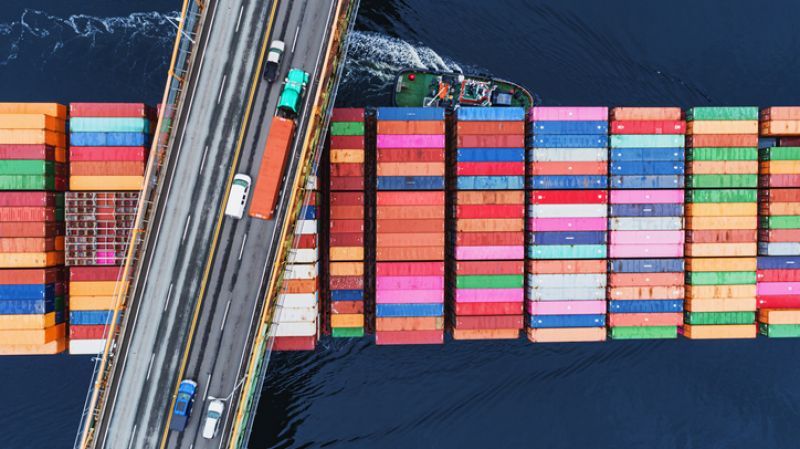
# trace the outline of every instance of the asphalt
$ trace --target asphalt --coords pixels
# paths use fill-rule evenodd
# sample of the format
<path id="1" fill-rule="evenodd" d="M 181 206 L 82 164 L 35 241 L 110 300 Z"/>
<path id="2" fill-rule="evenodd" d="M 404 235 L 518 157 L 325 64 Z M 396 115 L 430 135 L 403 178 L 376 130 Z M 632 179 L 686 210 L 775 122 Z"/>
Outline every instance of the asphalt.
<path id="1" fill-rule="evenodd" d="M 169 432 L 167 447 L 222 447 L 233 417 L 228 409 L 216 440 L 205 440 L 199 434 L 209 395 L 225 399 L 228 406 L 235 404 L 252 338 L 277 244 L 273 239 L 285 215 L 289 190 L 285 184 L 275 221 L 224 218 L 204 296 L 199 297 L 229 174 L 246 109 L 272 2 L 255 0 L 219 0 L 208 2 L 205 25 L 197 43 L 198 53 L 188 82 L 183 112 L 175 130 L 177 138 L 167 170 L 166 184 L 147 238 L 148 250 L 128 314 L 128 327 L 117 349 L 117 365 L 108 394 L 108 401 L 96 432 L 96 447 L 121 448 L 157 448 L 167 428 L 171 406 L 187 343 L 191 340 L 184 378 L 192 378 L 199 383 L 197 399 L 185 433 Z M 270 40 L 281 39 L 287 43 L 281 66 L 281 79 L 292 66 L 313 74 L 304 99 L 304 112 L 313 98 L 322 64 L 321 47 L 328 31 L 334 0 L 279 0 Z M 247 173 L 255 180 L 281 85 L 264 83 L 260 75 L 236 173 Z M 297 138 L 287 173 L 293 173 L 299 159 L 301 139 Z M 306 134 L 307 116 L 300 117 L 297 136 Z M 196 327 L 192 325 L 197 300 L 202 300 Z"/>

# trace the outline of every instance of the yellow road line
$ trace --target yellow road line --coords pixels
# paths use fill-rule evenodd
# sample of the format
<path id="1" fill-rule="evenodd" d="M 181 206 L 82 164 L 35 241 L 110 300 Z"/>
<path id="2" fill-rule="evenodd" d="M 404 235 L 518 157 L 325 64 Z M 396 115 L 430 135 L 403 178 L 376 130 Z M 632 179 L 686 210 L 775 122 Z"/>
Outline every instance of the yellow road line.
<path id="1" fill-rule="evenodd" d="M 197 324 L 199 318 L 199 314 L 211 269 L 224 215 L 224 204 L 221 204 L 206 266 L 201 284 L 197 302 L 194 312 L 191 326 L 174 389 L 167 419 L 160 446 L 163 449 L 166 445 L 169 434 L 169 427 L 179 386 L 184 374 Z M 237 143 L 227 181 L 223 201 L 228 197 L 232 181 L 235 174 L 249 120 L 253 102 L 258 84 L 258 80 L 266 51 L 270 33 L 271 33 L 277 8 L 278 0 L 273 0 L 272 8 L 263 39 L 257 66 L 254 74 L 247 104 Z"/>

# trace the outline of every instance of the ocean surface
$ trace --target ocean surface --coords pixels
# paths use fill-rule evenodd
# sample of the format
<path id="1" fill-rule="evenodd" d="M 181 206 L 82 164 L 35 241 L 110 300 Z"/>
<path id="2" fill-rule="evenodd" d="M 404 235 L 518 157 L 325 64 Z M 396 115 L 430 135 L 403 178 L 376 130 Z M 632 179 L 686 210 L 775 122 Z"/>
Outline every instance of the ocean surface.
<path id="1" fill-rule="evenodd" d="M 795 340 L 715 341 L 655 341 L 533 345 L 526 342 L 451 342 L 437 347 L 376 347 L 367 338 L 356 341 L 323 340 L 315 353 L 274 354 L 255 423 L 250 448 L 588 448 L 762 448 L 800 448 L 800 342 Z M 341 106 L 387 105 L 394 72 L 409 66 L 492 74 L 524 84 L 547 105 L 663 105 L 800 105 L 800 35 L 797 31 L 800 1 L 674 0 L 669 2 L 566 0 L 363 0 L 338 101 Z M 160 101 L 175 28 L 169 21 L 177 16 L 180 0 L 3 0 L 0 4 L 0 101 Z M 0 357 L 1 448 L 71 448 L 93 367 L 90 357 Z"/>

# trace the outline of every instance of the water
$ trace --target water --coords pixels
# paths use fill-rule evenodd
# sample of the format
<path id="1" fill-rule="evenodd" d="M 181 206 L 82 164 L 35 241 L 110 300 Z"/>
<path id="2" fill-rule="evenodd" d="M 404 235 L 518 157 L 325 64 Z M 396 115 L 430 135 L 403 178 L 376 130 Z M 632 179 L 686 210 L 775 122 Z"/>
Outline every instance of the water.
<path id="1" fill-rule="evenodd" d="M 523 342 L 449 342 L 441 347 L 376 347 L 367 341 L 324 341 L 314 354 L 274 354 L 251 441 L 252 448 L 466 448 L 470 447 L 625 448 L 796 448 L 800 430 L 797 425 L 800 415 L 800 345 L 793 340 L 621 342 L 572 345 L 534 345 Z M 754 2 L 739 0 L 724 2 L 677 0 L 667 3 L 621 1 L 535 0 L 476 1 L 364 0 L 338 104 L 346 106 L 387 104 L 392 71 L 408 66 L 490 73 L 528 86 L 548 105 L 800 105 L 798 37 L 794 18 L 800 14 L 800 3 L 788 1 Z M 0 84 L 4 101 L 159 101 L 174 30 L 167 19 L 176 15 L 179 0 L 97 1 L 5 0 L 0 8 Z M 0 357 L 0 395 L 5 403 L 0 448 L 63 448 L 71 445 L 92 366 L 88 357 Z"/>

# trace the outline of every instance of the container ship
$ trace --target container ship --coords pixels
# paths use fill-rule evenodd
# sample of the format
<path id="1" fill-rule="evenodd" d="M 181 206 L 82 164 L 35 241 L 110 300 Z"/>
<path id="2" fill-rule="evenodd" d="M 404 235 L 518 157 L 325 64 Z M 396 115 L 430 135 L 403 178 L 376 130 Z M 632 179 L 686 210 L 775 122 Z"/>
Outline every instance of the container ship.
<path id="1" fill-rule="evenodd" d="M 470 106 L 489 107 L 494 106 L 521 107 L 527 110 L 534 105 L 533 97 L 524 87 L 512 82 L 487 76 L 473 75 L 466 75 L 461 73 L 406 69 L 400 72 L 397 77 L 394 90 L 393 101 L 396 106 L 403 107 L 440 107 L 450 111 L 459 106 Z"/>

